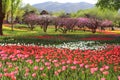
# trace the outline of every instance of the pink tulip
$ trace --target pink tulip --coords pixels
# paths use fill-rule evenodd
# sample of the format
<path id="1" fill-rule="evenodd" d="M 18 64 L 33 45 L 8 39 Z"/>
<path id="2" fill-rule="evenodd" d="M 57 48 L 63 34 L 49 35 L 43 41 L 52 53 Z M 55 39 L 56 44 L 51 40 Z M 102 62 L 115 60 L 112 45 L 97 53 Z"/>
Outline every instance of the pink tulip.
<path id="1" fill-rule="evenodd" d="M 68 60 L 67 63 L 70 64 L 71 62 L 72 61 Z"/>
<path id="2" fill-rule="evenodd" d="M 65 71 L 67 67 L 66 66 L 62 66 L 62 71 Z"/>
<path id="3" fill-rule="evenodd" d="M 50 63 L 49 62 L 45 62 L 45 66 L 50 66 Z"/>
<path id="4" fill-rule="evenodd" d="M 83 62 L 82 64 L 80 64 L 81 69 L 84 65 Z"/>
<path id="5" fill-rule="evenodd" d="M 101 80 L 107 80 L 105 78 L 101 78 Z"/>
<path id="6" fill-rule="evenodd" d="M 33 72 L 32 77 L 36 77 L 36 73 L 34 73 Z"/>
<path id="7" fill-rule="evenodd" d="M 3 71 L 6 72 L 9 70 L 6 68 L 5 67 Z"/>
<path id="8" fill-rule="evenodd" d="M 38 66 L 34 66 L 34 69 L 35 71 L 38 70 Z"/>
<path id="9" fill-rule="evenodd" d="M 8 73 L 4 73 L 4 76 L 9 77 L 10 77 L 10 74 Z"/>
<path id="10" fill-rule="evenodd" d="M 109 68 L 109 66 L 104 66 L 104 67 L 107 71 Z"/>
<path id="11" fill-rule="evenodd" d="M 30 73 L 25 73 L 24 75 L 26 78 L 29 74 Z"/>
<path id="12" fill-rule="evenodd" d="M 36 59 L 36 62 L 40 62 L 40 59 Z"/>
<path id="13" fill-rule="evenodd" d="M 91 68 L 90 70 L 91 74 L 94 74 L 95 71 L 94 68 Z"/>
<path id="14" fill-rule="evenodd" d="M 44 67 L 40 67 L 40 70 L 43 71 L 44 69 Z"/>
<path id="15" fill-rule="evenodd" d="M 103 73 L 104 75 L 108 75 L 110 73 L 108 71 L 104 71 Z"/>
<path id="16" fill-rule="evenodd" d="M 53 64 L 56 66 L 54 67 L 58 67 L 61 66 L 57 63 Z"/>
<path id="17" fill-rule="evenodd" d="M 54 74 L 57 76 L 59 75 L 59 74 L 56 70 Z"/>
<path id="18" fill-rule="evenodd" d="M 61 69 L 59 69 L 58 71 L 60 74 L 61 70 Z"/>
<path id="19" fill-rule="evenodd" d="M 71 66 L 70 68 L 73 70 L 77 69 L 76 68 L 76 66 Z"/>
<path id="20" fill-rule="evenodd" d="M 118 80 L 120 80 L 120 76 L 118 76 Z"/>
<path id="21" fill-rule="evenodd" d="M 28 72 L 29 72 L 29 68 L 26 68 L 25 71 Z"/>
<path id="22" fill-rule="evenodd" d="M 78 62 L 76 61 L 74 61 L 73 64 L 78 64 Z"/>
<path id="23" fill-rule="evenodd" d="M 56 63 L 58 62 L 58 60 L 54 60 L 51 62 Z"/>
<path id="24" fill-rule="evenodd" d="M 44 73 L 42 74 L 40 75 L 44 77 L 48 76 Z"/>
<path id="25" fill-rule="evenodd" d="M 18 70 L 19 68 L 20 67 L 15 67 L 15 70 Z"/>
<path id="26" fill-rule="evenodd" d="M 48 66 L 47 69 L 50 70 L 51 68 L 51 66 Z"/>
<path id="27" fill-rule="evenodd" d="M 0 69 L 2 67 L 2 63 L 0 63 Z"/>
<path id="28" fill-rule="evenodd" d="M 12 80 L 16 80 L 16 77 L 14 76 L 10 76 Z"/>
<path id="29" fill-rule="evenodd" d="M 2 78 L 3 74 L 1 72 L 0 74 L 0 78 Z"/>
<path id="30" fill-rule="evenodd" d="M 65 61 L 63 61 L 62 64 L 65 64 Z"/>
<path id="31" fill-rule="evenodd" d="M 104 70 L 104 68 L 100 68 L 100 71 L 103 72 Z"/>
<path id="32" fill-rule="evenodd" d="M 85 68 L 89 68 L 89 65 L 85 65 Z"/>

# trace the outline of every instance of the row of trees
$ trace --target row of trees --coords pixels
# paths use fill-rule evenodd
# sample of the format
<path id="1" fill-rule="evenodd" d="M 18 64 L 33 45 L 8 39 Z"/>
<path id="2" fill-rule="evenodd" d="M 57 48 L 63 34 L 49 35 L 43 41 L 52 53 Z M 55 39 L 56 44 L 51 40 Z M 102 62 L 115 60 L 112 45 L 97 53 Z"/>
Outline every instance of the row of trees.
<path id="1" fill-rule="evenodd" d="M 55 31 L 59 31 L 57 30 L 64 32 L 62 33 L 66 33 L 68 31 L 75 30 L 73 29 L 77 26 L 79 28 L 83 28 L 85 31 L 85 27 L 87 27 L 87 28 L 92 30 L 93 33 L 95 33 L 97 28 L 105 29 L 103 28 L 107 27 L 111 27 L 113 29 L 114 24 L 113 23 L 112 21 L 108 20 L 104 20 L 98 19 L 95 17 L 88 14 L 85 14 L 86 17 L 74 18 L 66 18 L 65 16 L 65 18 L 50 16 L 52 15 L 38 15 L 34 13 L 30 13 L 28 14 L 24 17 L 24 21 L 32 31 L 34 29 L 36 25 L 40 25 L 43 29 L 44 32 L 46 32 L 48 27 L 48 25 L 54 25 L 55 27 Z"/>
<path id="2" fill-rule="evenodd" d="M 120 27 L 120 12 L 116 11 L 112 11 L 107 9 L 102 10 L 99 8 L 95 8 L 97 7 L 91 9 L 85 10 L 80 10 L 75 13 L 72 13 L 71 16 L 74 17 L 84 17 L 85 15 L 83 14 L 88 14 L 95 17 L 99 19 L 103 19 L 102 20 L 106 19 L 110 20 L 114 22 L 115 25 L 116 23 L 116 26 Z"/>

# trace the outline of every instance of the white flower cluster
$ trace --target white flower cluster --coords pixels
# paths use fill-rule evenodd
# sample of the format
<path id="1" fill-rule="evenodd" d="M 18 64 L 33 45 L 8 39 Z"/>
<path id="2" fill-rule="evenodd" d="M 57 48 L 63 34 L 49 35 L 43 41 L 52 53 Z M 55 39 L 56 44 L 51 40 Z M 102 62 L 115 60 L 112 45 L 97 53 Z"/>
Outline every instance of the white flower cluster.
<path id="1" fill-rule="evenodd" d="M 75 49 L 88 50 L 88 49 L 95 50 L 99 50 L 97 49 L 101 50 L 99 49 L 104 49 L 106 45 L 107 44 L 100 44 L 99 42 L 91 41 L 80 41 L 76 42 L 72 42 L 60 44 L 55 46 L 57 48 L 64 48 Z"/>
<path id="2" fill-rule="evenodd" d="M 79 41 L 77 42 L 70 42 L 56 45 L 52 45 L 48 44 L 48 45 L 39 44 L 39 46 L 43 47 L 47 47 L 45 48 L 50 47 L 60 48 L 64 48 L 73 49 L 71 50 L 75 49 L 88 50 L 88 49 L 93 50 L 100 50 L 105 49 L 106 45 L 107 44 L 100 44 L 99 42 L 93 41 Z M 2 44 L 3 43 L 0 44 L 1 46 L 10 45 L 8 46 L 13 45 L 22 46 L 20 45 L 29 46 L 37 46 L 34 44 L 26 44 L 28 45 L 24 44 L 19 44 L 21 43 L 13 44 L 4 44 L 6 43 Z"/>

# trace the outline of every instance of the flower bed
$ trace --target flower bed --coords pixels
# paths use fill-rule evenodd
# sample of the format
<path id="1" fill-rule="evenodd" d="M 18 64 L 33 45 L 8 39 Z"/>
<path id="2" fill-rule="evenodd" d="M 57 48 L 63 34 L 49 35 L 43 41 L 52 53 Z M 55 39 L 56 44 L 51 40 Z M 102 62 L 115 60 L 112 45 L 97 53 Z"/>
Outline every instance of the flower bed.
<path id="1" fill-rule="evenodd" d="M 87 40 L 96 41 L 107 40 L 107 41 L 110 40 L 114 40 L 114 38 L 101 37 L 91 37 L 87 38 L 83 38 L 79 40 Z"/>
<path id="2" fill-rule="evenodd" d="M 52 47 L 61 48 L 75 49 L 87 50 L 89 49 L 92 50 L 104 49 L 106 46 L 106 44 L 102 44 L 98 42 L 92 41 L 79 41 L 77 42 L 70 42 L 57 45 L 56 45 Z"/>
<path id="3" fill-rule="evenodd" d="M 110 46 L 110 45 L 105 48 L 106 49 L 100 50 L 79 50 L 81 49 L 72 50 L 65 48 L 64 49 L 49 47 L 48 48 L 36 46 L 26 46 L 18 45 L 20 46 L 12 45 L 8 45 L 4 46 L 0 46 L 0 76 L 1 80 L 44 80 L 120 80 L 120 46 L 116 46 L 114 45 Z"/>
<path id="4" fill-rule="evenodd" d="M 75 39 L 65 37 L 63 36 L 55 36 L 45 35 L 43 36 L 36 36 L 35 38 L 49 40 L 47 39 L 54 40 L 73 40 Z"/>

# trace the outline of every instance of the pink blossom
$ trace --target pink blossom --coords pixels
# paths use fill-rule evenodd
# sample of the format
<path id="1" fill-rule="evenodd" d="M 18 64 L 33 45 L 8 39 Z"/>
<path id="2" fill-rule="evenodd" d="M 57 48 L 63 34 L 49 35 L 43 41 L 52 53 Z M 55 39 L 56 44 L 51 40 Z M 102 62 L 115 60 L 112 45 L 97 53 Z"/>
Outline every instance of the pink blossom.
<path id="1" fill-rule="evenodd" d="M 67 67 L 66 66 L 62 66 L 62 71 L 65 71 Z"/>
<path id="2" fill-rule="evenodd" d="M 58 62 L 58 60 L 54 60 L 51 62 L 56 63 Z"/>
<path id="3" fill-rule="evenodd" d="M 33 62 L 32 60 L 27 60 L 26 62 L 30 64 L 34 63 Z"/>
<path id="4" fill-rule="evenodd" d="M 45 66 L 50 66 L 50 63 L 49 62 L 45 62 Z"/>
<path id="5" fill-rule="evenodd" d="M 91 68 L 90 70 L 91 74 L 94 74 L 95 71 L 94 68 Z"/>
<path id="6" fill-rule="evenodd" d="M 40 59 L 36 59 L 36 62 L 40 62 Z"/>
<path id="7" fill-rule="evenodd" d="M 40 67 L 40 70 L 43 71 L 44 69 L 44 67 Z"/>
<path id="8" fill-rule="evenodd" d="M 99 71 L 98 70 L 97 66 L 96 68 L 94 68 L 95 71 Z"/>
<path id="9" fill-rule="evenodd" d="M 0 69 L 2 67 L 2 63 L 0 61 Z"/>
<path id="10" fill-rule="evenodd" d="M 103 70 L 104 72 L 104 68 L 100 68 L 101 73 Z"/>
<path id="11" fill-rule="evenodd" d="M 51 66 L 48 66 L 47 69 L 50 70 L 51 68 Z"/>
<path id="12" fill-rule="evenodd" d="M 26 68 L 25 71 L 28 72 L 29 72 L 29 68 Z"/>
<path id="13" fill-rule="evenodd" d="M 53 64 L 56 66 L 54 67 L 59 67 L 59 64 L 57 63 Z"/>
<path id="14" fill-rule="evenodd" d="M 36 77 L 36 73 L 34 73 L 33 72 L 32 77 Z"/>
<path id="15" fill-rule="evenodd" d="M 104 75 L 108 75 L 110 73 L 108 71 L 104 71 L 103 73 Z"/>
<path id="16" fill-rule="evenodd" d="M 109 68 L 109 66 L 104 66 L 104 67 L 107 71 Z"/>
<path id="17" fill-rule="evenodd" d="M 59 74 L 56 70 L 54 73 L 57 77 Z"/>
<path id="18" fill-rule="evenodd" d="M 85 65 L 85 68 L 89 68 L 89 65 Z"/>
<path id="19" fill-rule="evenodd" d="M 20 67 L 15 67 L 15 70 L 18 70 L 19 68 Z"/>
<path id="20" fill-rule="evenodd" d="M 4 76 L 9 77 L 10 77 L 10 74 L 8 73 L 4 73 Z"/>
<path id="21" fill-rule="evenodd" d="M 73 64 L 78 64 L 78 62 L 76 61 L 74 61 Z"/>
<path id="22" fill-rule="evenodd" d="M 0 74 L 0 78 L 2 78 L 3 74 L 1 72 Z"/>
<path id="23" fill-rule="evenodd" d="M 105 78 L 101 78 L 101 80 L 107 80 Z"/>
<path id="24" fill-rule="evenodd" d="M 48 76 L 44 73 L 42 74 L 40 75 L 44 77 Z"/>
<path id="25" fill-rule="evenodd" d="M 12 68 L 12 64 L 11 64 L 7 67 Z"/>
<path id="26" fill-rule="evenodd" d="M 61 69 L 59 69 L 58 71 L 60 74 L 61 70 Z"/>
<path id="27" fill-rule="evenodd" d="M 10 76 L 12 80 L 16 80 L 16 78 L 13 74 L 13 76 Z"/>
<path id="28" fill-rule="evenodd" d="M 6 68 L 5 67 L 3 71 L 6 72 L 9 70 Z"/>
<path id="29" fill-rule="evenodd" d="M 118 80 L 120 80 L 120 76 L 118 76 Z"/>
<path id="30" fill-rule="evenodd" d="M 26 78 L 29 74 L 30 73 L 25 73 L 24 75 Z"/>
<path id="31" fill-rule="evenodd" d="M 80 63 L 80 67 L 83 67 L 84 66 L 83 62 L 81 65 Z"/>
<path id="32" fill-rule="evenodd" d="M 67 63 L 70 64 L 71 62 L 72 61 L 68 60 Z"/>
<path id="33" fill-rule="evenodd" d="M 76 68 L 76 66 L 71 66 L 70 68 L 73 70 L 77 69 Z"/>
<path id="34" fill-rule="evenodd" d="M 65 61 L 62 61 L 62 64 L 65 64 Z"/>
<path id="35" fill-rule="evenodd" d="M 38 70 L 38 66 L 34 66 L 34 70 Z"/>

